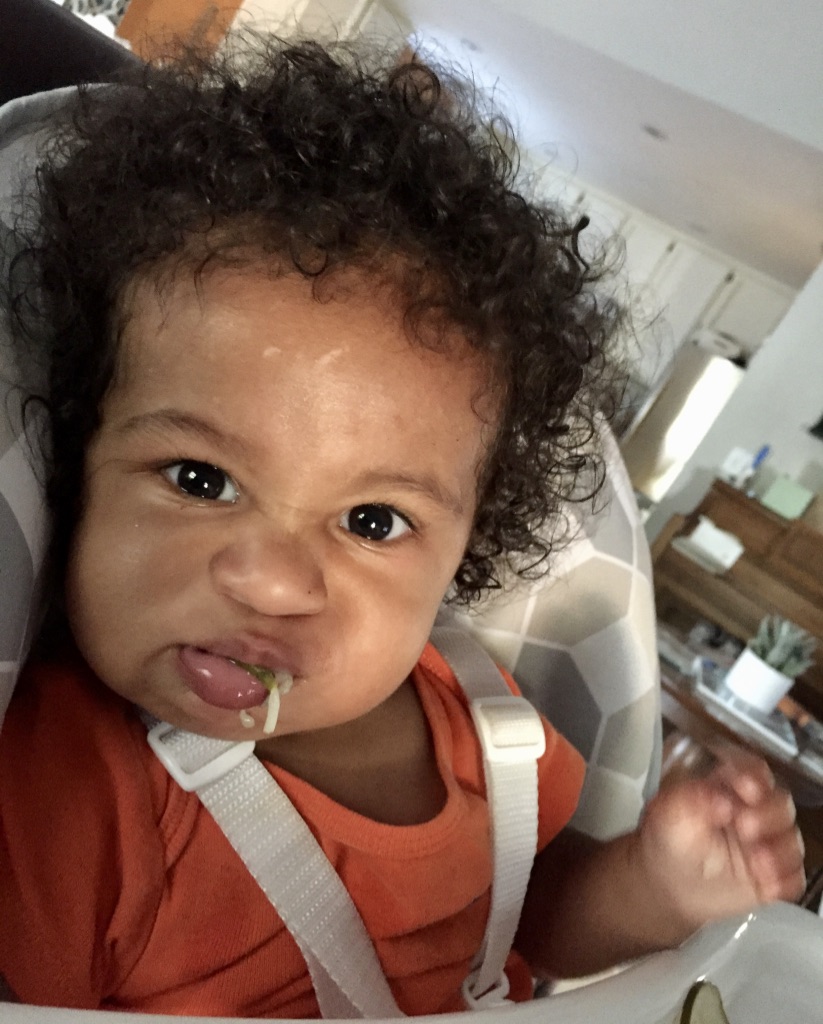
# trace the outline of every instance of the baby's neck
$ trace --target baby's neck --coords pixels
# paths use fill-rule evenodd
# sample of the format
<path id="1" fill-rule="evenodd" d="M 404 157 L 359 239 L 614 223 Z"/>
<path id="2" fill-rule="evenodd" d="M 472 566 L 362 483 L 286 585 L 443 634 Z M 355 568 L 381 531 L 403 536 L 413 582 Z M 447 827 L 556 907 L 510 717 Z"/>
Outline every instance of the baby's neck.
<path id="1" fill-rule="evenodd" d="M 446 799 L 446 790 L 439 773 L 429 726 L 414 684 L 409 680 L 376 708 L 352 722 L 322 730 L 271 738 L 257 743 L 257 756 L 294 774 L 345 807 L 378 822 L 396 825 L 419 824 L 432 819 L 442 808 Z"/>

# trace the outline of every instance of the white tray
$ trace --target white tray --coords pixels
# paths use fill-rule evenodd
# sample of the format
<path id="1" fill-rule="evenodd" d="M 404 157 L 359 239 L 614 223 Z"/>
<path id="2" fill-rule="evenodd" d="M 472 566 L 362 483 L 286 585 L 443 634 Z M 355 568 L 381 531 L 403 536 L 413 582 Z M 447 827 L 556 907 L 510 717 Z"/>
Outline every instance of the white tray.
<path id="1" fill-rule="evenodd" d="M 698 679 L 695 689 L 702 698 L 712 702 L 737 718 L 766 739 L 783 752 L 795 758 L 799 752 L 797 741 L 787 717 L 777 709 L 769 714 L 761 712 L 736 696 L 728 687 L 724 686 L 717 690 L 705 685 Z"/>
<path id="2" fill-rule="evenodd" d="M 785 903 L 764 907 L 746 918 L 730 919 L 705 928 L 679 950 L 655 955 L 603 982 L 549 1000 L 547 1012 L 529 1024 L 590 1024 L 677 1024 L 685 995 L 695 980 L 709 980 L 719 987 L 726 1013 L 733 1024 L 823 1024 L 823 920 L 811 912 Z"/>
<path id="3" fill-rule="evenodd" d="M 786 904 L 775 904 L 743 918 L 730 919 L 705 928 L 678 950 L 651 956 L 620 973 L 591 985 L 513 1008 L 416 1018 L 425 1024 L 478 1024 L 482 1020 L 504 1024 L 676 1024 L 687 992 L 694 981 L 706 979 L 718 985 L 728 1017 L 735 1024 L 823 1024 L 823 921 L 811 912 Z M 195 1018 L 63 1010 L 0 1004 L 0 1019 L 5 1024 L 147 1024 L 208 1024 L 237 1024 L 237 1018 Z"/>

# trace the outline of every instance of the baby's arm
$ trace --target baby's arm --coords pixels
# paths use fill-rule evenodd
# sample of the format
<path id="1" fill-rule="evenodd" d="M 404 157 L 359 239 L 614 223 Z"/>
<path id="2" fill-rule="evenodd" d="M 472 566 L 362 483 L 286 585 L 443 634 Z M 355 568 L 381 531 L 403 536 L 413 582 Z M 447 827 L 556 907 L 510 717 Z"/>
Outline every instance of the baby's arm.
<path id="1" fill-rule="evenodd" d="M 727 752 L 708 777 L 688 780 L 663 790 L 651 801 L 636 831 L 603 844 L 568 831 L 548 846 L 535 861 L 516 944 L 538 976 L 558 977 L 591 973 L 649 952 L 677 945 L 708 920 L 741 913 L 760 903 L 799 898 L 804 884 L 802 841 L 796 828 L 794 806 L 788 794 L 777 786 L 766 764 L 742 750 Z"/>

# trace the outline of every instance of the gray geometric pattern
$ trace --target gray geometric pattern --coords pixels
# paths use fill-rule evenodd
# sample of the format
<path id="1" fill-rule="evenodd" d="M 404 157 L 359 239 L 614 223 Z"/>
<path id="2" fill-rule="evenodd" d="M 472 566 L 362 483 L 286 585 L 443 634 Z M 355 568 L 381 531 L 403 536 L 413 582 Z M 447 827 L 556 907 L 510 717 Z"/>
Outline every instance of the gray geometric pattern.
<path id="1" fill-rule="evenodd" d="M 626 774 L 629 778 L 641 778 L 647 771 L 653 747 L 650 737 L 645 735 L 647 725 L 657 712 L 654 690 L 648 690 L 634 701 L 619 709 L 607 719 L 598 753 L 597 762 L 601 767 Z"/>
<path id="2" fill-rule="evenodd" d="M 498 661 L 510 670 L 525 694 L 588 761 L 587 775 L 574 826 L 601 839 L 631 830 L 659 781 L 661 750 L 660 697 L 650 553 L 630 483 L 613 437 L 603 428 L 609 468 L 607 484 L 596 512 L 580 523 L 573 540 L 562 552 L 547 579 L 506 592 L 461 618 Z"/>
<path id="3" fill-rule="evenodd" d="M 37 615 L 38 576 L 43 565 L 46 515 L 41 491 L 35 479 L 27 451 L 21 440 L 17 440 L 0 457 L 0 725 L 17 675 L 27 652 Z M 0 403 L 4 403 L 3 387 L 0 383 Z"/>
<path id="4" fill-rule="evenodd" d="M 550 644 L 571 648 L 584 641 L 587 637 L 609 627 L 627 616 L 632 592 L 632 571 L 624 565 L 596 558 L 594 545 L 586 545 L 587 559 L 569 568 L 565 576 L 554 584 L 553 602 L 536 602 L 526 630 L 527 635 Z M 583 594 L 587 595 L 586 615 L 581 617 L 577 599 Z"/>
<path id="5" fill-rule="evenodd" d="M 24 434 L 20 409 L 20 394 L 35 381 L 33 367 L 21 367 L 19 352 L 14 349 L 5 318 L 0 318 L 0 724 L 37 622 L 38 586 L 46 547 L 47 520 L 37 461 Z M 4 272 L 13 253 L 11 227 L 19 201 L 17 196 L 20 182 L 33 166 L 37 135 L 42 128 L 42 119 L 57 107 L 65 104 L 65 90 L 51 95 L 12 101 L 0 110 L 0 272 Z"/>
<path id="6" fill-rule="evenodd" d="M 0 663 L 11 663 L 19 657 L 21 638 L 26 632 L 28 617 L 26 604 L 9 601 L 9 595 L 32 594 L 34 587 L 34 573 L 31 553 L 22 530 L 17 521 L 7 500 L 0 493 L 0 535 L 2 542 L 0 549 Z"/>
<path id="7" fill-rule="evenodd" d="M 524 695 L 536 706 L 551 706 L 553 724 L 575 747 L 588 762 L 593 758 L 600 728 L 600 712 L 596 701 L 590 692 L 571 652 L 560 648 L 548 649 L 524 642 L 516 663 L 517 679 Z"/>

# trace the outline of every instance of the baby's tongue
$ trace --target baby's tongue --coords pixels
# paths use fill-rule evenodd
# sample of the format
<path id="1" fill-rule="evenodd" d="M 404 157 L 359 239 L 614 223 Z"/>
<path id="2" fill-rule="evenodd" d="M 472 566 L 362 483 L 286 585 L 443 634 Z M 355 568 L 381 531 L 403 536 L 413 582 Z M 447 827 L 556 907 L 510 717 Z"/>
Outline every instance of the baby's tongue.
<path id="1" fill-rule="evenodd" d="M 183 646 L 179 655 L 186 681 L 192 690 L 205 702 L 217 707 L 227 709 L 244 709 L 261 705 L 269 695 L 267 689 L 246 670 L 228 659 L 191 646 Z"/>

